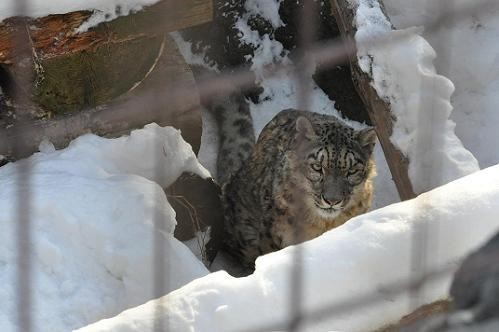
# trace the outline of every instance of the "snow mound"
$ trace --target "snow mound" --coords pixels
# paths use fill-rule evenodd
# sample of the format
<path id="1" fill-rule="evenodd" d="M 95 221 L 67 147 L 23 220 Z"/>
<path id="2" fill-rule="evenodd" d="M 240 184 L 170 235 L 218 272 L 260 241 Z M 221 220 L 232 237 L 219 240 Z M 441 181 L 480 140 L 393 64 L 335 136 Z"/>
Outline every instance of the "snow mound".
<path id="1" fill-rule="evenodd" d="M 143 129 L 133 131 L 131 135 L 115 139 L 107 139 L 89 134 L 75 140 L 64 150 L 54 151 L 48 142 L 42 143 L 41 152 L 29 158 L 0 168 L 0 273 L 0 324 L 2 331 L 16 331 L 17 254 L 16 227 L 17 217 L 16 200 L 27 191 L 25 187 L 19 188 L 19 169 L 28 162 L 31 169 L 29 182 L 30 202 L 21 202 L 30 211 L 32 236 L 30 255 L 32 276 L 33 324 L 37 331 L 66 331 L 118 313 L 125 309 L 165 294 L 156 294 L 153 289 L 154 257 L 154 240 L 165 250 L 159 259 L 165 276 L 165 293 L 175 289 L 196 278 L 206 275 L 208 272 L 183 244 L 172 237 L 175 225 L 175 214 L 161 188 L 170 184 L 185 170 L 207 177 L 209 173 L 198 163 L 190 146 L 183 141 L 178 130 L 150 124 Z M 154 220 L 159 220 L 161 225 L 155 229 Z"/>
<path id="2" fill-rule="evenodd" d="M 126 311 L 114 318 L 101 321 L 78 331 L 84 332 L 107 331 L 153 331 L 159 322 L 173 331 L 221 331 L 264 330 L 270 322 L 273 330 L 287 329 L 285 324 L 274 324 L 289 319 L 290 305 L 290 277 L 295 262 L 293 253 L 298 248 L 302 249 L 304 278 L 302 308 L 307 311 L 374 293 L 380 296 L 380 302 L 310 322 L 303 327 L 307 331 L 324 331 L 328 330 L 357 331 L 373 330 L 399 318 L 424 303 L 428 303 L 447 296 L 452 275 L 452 271 L 424 285 L 418 302 L 411 301 L 409 292 L 395 294 L 387 291 L 387 285 L 413 277 L 415 272 L 411 270 L 411 240 L 416 233 L 427 232 L 423 256 L 427 258 L 427 268 L 450 267 L 450 271 L 456 268 L 459 260 L 483 243 L 499 229 L 499 220 L 496 216 L 499 209 L 499 165 L 478 172 L 421 195 L 416 199 L 392 205 L 355 218 L 315 239 L 298 246 L 289 247 L 257 259 L 255 273 L 248 277 L 236 279 L 223 272 L 217 272 L 196 280 L 162 298 Z M 157 317 L 154 313 L 157 308 L 163 309 L 163 315 Z"/>
<path id="3" fill-rule="evenodd" d="M 499 142 L 499 113 L 497 109 L 499 102 L 499 44 L 496 39 L 499 34 L 499 8 L 498 3 L 493 4 L 489 1 L 489 8 L 482 5 L 465 17 L 452 20 L 435 33 L 423 32 L 424 36 L 435 49 L 439 55 L 435 62 L 436 69 L 451 79 L 454 83 L 456 90 L 451 99 L 454 109 L 450 117 L 456 122 L 456 133 L 462 141 L 465 147 L 469 149 L 478 160 L 482 168 L 499 163 L 499 149 L 490 149 L 490 142 Z M 471 2 L 466 0 L 453 1 L 452 3 L 423 1 L 386 0 L 384 3 L 392 21 L 397 27 L 407 27 L 421 22 L 425 19 L 435 20 L 443 11 L 454 8 L 458 9 L 462 6 L 469 6 Z"/>
<path id="4" fill-rule="evenodd" d="M 148 6 L 154 4 L 160 0 L 66 0 L 53 0 L 49 1 L 43 0 L 33 0 L 27 1 L 26 12 L 18 13 L 19 7 L 16 0 L 4 0 L 0 2 L 0 22 L 9 17 L 22 15 L 21 14 L 35 18 L 43 17 L 52 14 L 63 14 L 71 12 L 85 10 L 94 11 L 93 15 L 76 30 L 79 32 L 83 32 L 100 23 L 110 21 L 120 16 L 125 16 L 133 12 L 141 10 L 144 6 Z"/>
<path id="5" fill-rule="evenodd" d="M 455 123 L 449 119 L 452 109 L 450 98 L 454 90 L 454 84 L 445 77 L 437 74 L 433 64 L 436 54 L 428 42 L 421 35 L 421 31 L 417 29 L 393 30 L 377 2 L 365 0 L 350 0 L 357 6 L 356 15 L 357 34 L 355 38 L 359 41 L 366 41 L 374 36 L 387 35 L 397 39 L 392 44 L 371 48 L 359 47 L 358 55 L 360 68 L 373 76 L 373 85 L 380 96 L 390 103 L 395 119 L 391 141 L 409 158 L 409 175 L 414 189 L 418 194 L 479 170 L 478 162 L 472 154 L 464 148 L 461 142 L 454 133 Z"/>

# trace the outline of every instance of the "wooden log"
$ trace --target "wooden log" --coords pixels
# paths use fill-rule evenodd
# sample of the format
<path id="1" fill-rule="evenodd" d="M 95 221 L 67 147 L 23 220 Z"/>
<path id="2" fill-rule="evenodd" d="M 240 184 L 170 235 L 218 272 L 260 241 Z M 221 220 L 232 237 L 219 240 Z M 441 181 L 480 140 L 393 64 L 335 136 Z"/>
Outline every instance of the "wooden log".
<path id="1" fill-rule="evenodd" d="M 112 21 L 103 23 L 85 32 L 79 33 L 75 30 L 93 14 L 89 11 L 81 11 L 64 14 L 52 15 L 37 19 L 10 18 L 0 22 L 0 64 L 11 64 L 15 62 L 16 55 L 22 50 L 14 50 L 13 41 L 19 33 L 23 34 L 28 33 L 32 41 L 32 46 L 36 51 L 41 60 L 74 52 L 80 52 L 100 44 L 110 44 L 125 40 L 129 40 L 141 37 L 162 34 L 166 32 L 175 31 L 211 21 L 213 16 L 213 5 L 212 0 L 164 0 L 133 14 L 119 17 Z"/>
<path id="2" fill-rule="evenodd" d="M 170 36 L 166 35 L 163 44 L 163 51 L 151 73 L 134 89 L 117 99 L 107 104 L 72 114 L 49 119 L 35 120 L 19 122 L 6 128 L 0 128 L 0 154 L 15 159 L 26 157 L 37 151 L 39 143 L 45 138 L 49 140 L 58 148 L 63 148 L 73 139 L 85 133 L 92 132 L 101 136 L 114 137 L 127 133 L 132 129 L 141 127 L 150 122 L 155 122 L 161 125 L 170 125 L 180 129 L 185 140 L 193 146 L 194 152 L 199 150 L 202 127 L 201 122 L 200 102 L 192 72 L 180 53 L 174 41 Z M 169 93 L 169 89 L 181 85 L 190 90 L 188 98 L 176 98 Z"/>
<path id="3" fill-rule="evenodd" d="M 77 28 L 90 17 L 91 12 L 77 12 L 60 15 L 54 15 L 34 20 L 22 18 L 9 19 L 0 24 L 0 62 L 9 73 L 17 88 L 16 95 L 18 99 L 30 100 L 45 111 L 33 115 L 40 117 L 80 111 L 85 108 L 94 107 L 110 101 L 126 92 L 146 75 L 154 64 L 159 53 L 164 33 L 209 21 L 212 16 L 212 0 L 164 0 L 141 11 L 100 24 L 86 32 L 77 33 Z M 27 64 L 34 69 L 27 73 L 33 86 L 29 89 L 25 89 L 25 76 Z M 27 40 L 23 43 L 18 43 L 14 46 L 16 40 Z M 29 91 L 27 96 L 18 96 L 25 91 Z"/>
<path id="4" fill-rule="evenodd" d="M 391 111 L 390 104 L 381 98 L 379 96 L 371 83 L 373 79 L 359 67 L 356 53 L 349 58 L 354 85 L 368 111 L 370 119 L 374 126 L 385 155 L 387 162 L 400 197 L 403 201 L 416 197 L 408 175 L 408 160 L 393 144 L 390 139 L 392 133 L 393 123 L 393 115 Z M 350 40 L 354 40 L 357 29 L 354 21 L 356 8 L 350 5 L 349 0 L 330 0 L 332 12 L 336 20 L 343 38 Z M 381 0 L 376 0 L 382 4 Z"/>

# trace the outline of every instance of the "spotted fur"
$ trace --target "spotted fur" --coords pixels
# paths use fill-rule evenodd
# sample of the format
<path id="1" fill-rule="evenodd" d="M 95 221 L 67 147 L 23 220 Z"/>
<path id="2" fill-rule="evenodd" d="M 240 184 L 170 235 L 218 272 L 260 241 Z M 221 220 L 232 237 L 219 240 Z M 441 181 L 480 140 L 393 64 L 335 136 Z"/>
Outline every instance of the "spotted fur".
<path id="1" fill-rule="evenodd" d="M 228 117 L 226 108 L 224 114 L 218 115 L 222 133 L 222 145 L 218 168 L 222 175 L 219 179 L 223 185 L 222 196 L 225 218 L 225 249 L 247 267 L 253 268 L 255 259 L 259 256 L 318 236 L 329 229 L 339 226 L 354 216 L 367 211 L 371 204 L 372 184 L 375 168 L 372 157 L 375 135 L 372 129 L 357 131 L 342 123 L 334 117 L 305 111 L 285 110 L 276 115 L 265 127 L 249 154 L 242 146 L 250 143 L 251 134 L 247 137 L 233 136 L 235 132 L 248 134 L 251 121 L 248 113 L 235 112 Z M 228 156 L 238 157 L 242 158 L 227 165 Z M 239 147 L 239 150 L 229 151 L 228 146 Z M 242 117 L 243 121 L 238 121 L 238 117 Z M 230 129 L 224 133 L 224 128 Z M 225 165 L 226 171 L 221 170 Z"/>
<path id="2" fill-rule="evenodd" d="M 217 179 L 220 184 L 225 184 L 241 167 L 244 161 L 248 159 L 252 151 L 255 144 L 255 138 L 253 124 L 248 103 L 241 94 L 234 94 L 215 99 L 209 107 L 217 122 L 219 128 L 220 138 L 220 143 L 217 164 Z"/>

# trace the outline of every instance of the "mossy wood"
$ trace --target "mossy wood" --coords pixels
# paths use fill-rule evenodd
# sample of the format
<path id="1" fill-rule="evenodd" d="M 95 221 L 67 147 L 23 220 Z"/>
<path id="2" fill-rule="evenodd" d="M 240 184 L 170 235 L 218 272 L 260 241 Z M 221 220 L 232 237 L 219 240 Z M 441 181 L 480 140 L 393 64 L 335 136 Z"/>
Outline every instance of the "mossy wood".
<path id="1" fill-rule="evenodd" d="M 36 104 L 47 111 L 49 115 L 73 112 L 99 105 L 125 93 L 143 79 L 155 64 L 161 48 L 164 33 L 185 28 L 210 21 L 212 17 L 212 0 L 163 0 L 154 5 L 147 7 L 143 10 L 99 25 L 85 32 L 77 33 L 76 29 L 91 16 L 92 12 L 82 11 L 59 15 L 52 15 L 38 19 L 11 18 L 0 23 L 0 62 L 14 80 L 22 70 L 19 66 L 26 63 L 26 54 L 34 68 L 32 98 Z M 30 43 L 24 43 L 22 47 L 14 47 L 16 39 L 27 39 Z M 44 112 L 39 116 L 46 116 Z"/>
<path id="2" fill-rule="evenodd" d="M 86 132 L 92 132 L 103 136 L 114 137 L 153 121 L 163 125 L 171 125 L 181 129 L 184 137 L 197 152 L 200 143 L 201 125 L 200 104 L 192 72 L 179 52 L 176 45 L 167 32 L 207 22 L 212 19 L 212 0 L 163 0 L 138 12 L 99 25 L 85 32 L 77 33 L 76 29 L 91 16 L 91 12 L 83 11 L 34 19 L 22 18 L 10 18 L 0 23 L 0 74 L 9 74 L 9 85 L 13 91 L 5 91 L 16 101 L 6 110 L 0 111 L 0 154 L 16 159 L 27 156 L 36 151 L 41 140 L 46 137 L 59 148 L 64 146 L 72 139 Z M 184 86 L 189 93 L 179 98 L 171 95 L 169 87 Z"/>
<path id="3" fill-rule="evenodd" d="M 155 122 L 161 125 L 170 125 L 180 129 L 185 140 L 193 146 L 194 152 L 199 150 L 202 127 L 201 122 L 200 102 L 192 72 L 180 53 L 171 37 L 167 34 L 161 42 L 160 49 L 154 68 L 130 91 L 108 103 L 92 108 L 62 116 L 57 116 L 51 119 L 35 119 L 16 123 L 0 130 L 0 154 L 16 159 L 28 156 L 38 150 L 39 143 L 45 138 L 49 139 L 58 149 L 65 146 L 73 139 L 85 133 L 92 132 L 101 136 L 114 137 L 127 133 L 132 129 L 141 127 L 150 122 Z M 174 88 L 182 85 L 189 93 L 180 98 L 170 93 Z"/>
<path id="4" fill-rule="evenodd" d="M 413 190 L 408 174 L 408 160 L 393 144 L 390 140 L 393 126 L 393 116 L 391 112 L 390 104 L 381 98 L 371 84 L 374 79 L 366 73 L 362 71 L 358 64 L 357 56 L 354 54 L 350 59 L 350 63 L 354 85 L 368 111 L 369 116 L 374 126 L 385 155 L 387 162 L 400 197 L 403 200 L 414 198 L 416 196 Z M 351 6 L 348 0 L 330 0 L 332 12 L 335 18 L 343 38 L 348 39 L 354 39 L 356 31 L 355 20 L 355 7 Z M 381 0 L 376 0 L 381 4 Z"/>

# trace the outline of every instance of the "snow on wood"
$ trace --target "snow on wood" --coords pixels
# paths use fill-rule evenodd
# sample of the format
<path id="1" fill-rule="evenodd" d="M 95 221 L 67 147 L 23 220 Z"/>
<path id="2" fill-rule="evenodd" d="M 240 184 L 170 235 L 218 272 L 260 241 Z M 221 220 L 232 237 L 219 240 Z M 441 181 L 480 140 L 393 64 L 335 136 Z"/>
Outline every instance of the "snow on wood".
<path id="1" fill-rule="evenodd" d="M 23 50 L 14 50 L 13 41 L 20 34 L 29 34 L 35 51 L 42 60 L 48 58 L 76 52 L 80 52 L 100 44 L 110 44 L 142 37 L 146 34 L 162 34 L 166 32 L 179 30 L 211 21 L 213 7 L 212 0 L 155 0 L 129 1 L 119 1 L 82 2 L 66 1 L 67 8 L 58 1 L 29 1 L 28 6 L 28 14 L 39 18 L 26 20 L 7 16 L 18 14 L 13 11 L 14 3 L 8 1 L 0 3 L 0 55 L 0 64 L 6 64 L 15 62 L 16 54 Z M 90 26 L 88 23 L 96 14 L 103 15 L 102 21 L 111 21 L 97 26 L 100 21 L 96 20 L 92 21 L 93 28 L 87 31 Z M 87 25 L 87 29 L 81 29 L 82 25 Z"/>
<path id="2" fill-rule="evenodd" d="M 415 194 L 410 180 L 408 174 L 408 162 L 406 157 L 393 144 L 390 140 L 392 132 L 392 115 L 389 103 L 380 97 L 374 88 L 371 84 L 373 80 L 369 73 L 362 71 L 359 66 L 357 56 L 355 55 L 350 57 L 350 63 L 354 84 L 365 105 L 375 129 L 380 142 L 393 178 L 401 199 L 404 200 L 414 198 Z M 355 16 L 355 12 L 356 8 L 349 6 L 348 0 L 330 0 L 331 4 L 332 10 L 343 37 L 347 39 L 355 38 L 356 29 Z"/>
<path id="3" fill-rule="evenodd" d="M 455 123 L 449 119 L 452 109 L 450 98 L 454 90 L 452 82 L 442 75 L 437 74 L 433 64 L 436 54 L 426 40 L 420 36 L 421 30 L 414 28 L 399 30 L 394 30 L 389 20 L 386 16 L 381 2 L 364 0 L 337 0 L 353 10 L 348 14 L 353 23 L 356 41 L 366 42 L 375 36 L 392 37 L 395 41 L 388 45 L 367 48 L 360 42 L 356 60 L 360 69 L 372 78 L 370 83 L 374 88 L 377 96 L 389 105 L 391 120 L 385 112 L 385 122 L 393 122 L 389 140 L 409 161 L 407 173 L 415 193 L 421 193 L 473 172 L 479 170 L 478 162 L 470 152 L 464 147 L 454 132 Z"/>

